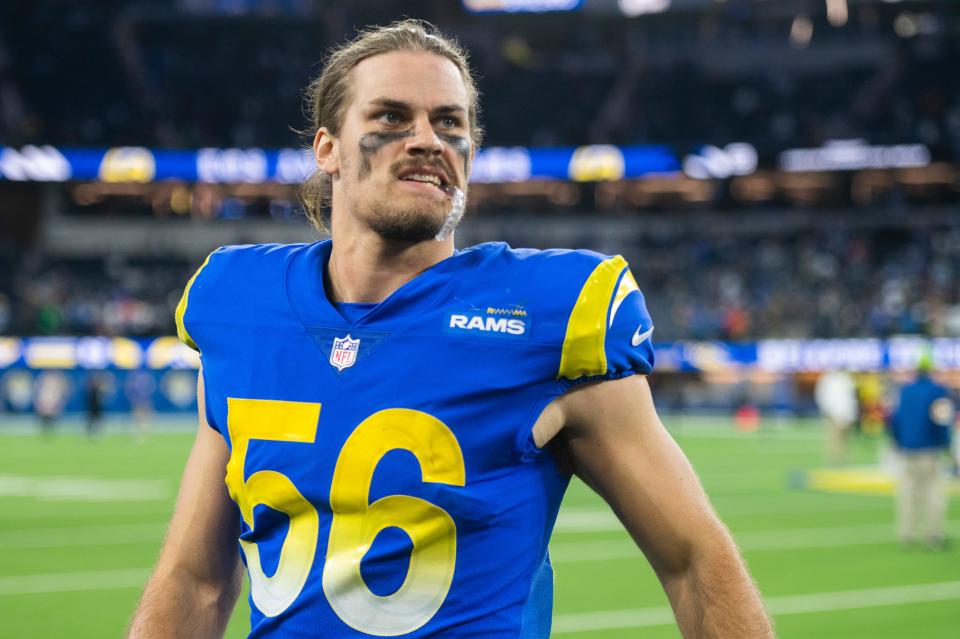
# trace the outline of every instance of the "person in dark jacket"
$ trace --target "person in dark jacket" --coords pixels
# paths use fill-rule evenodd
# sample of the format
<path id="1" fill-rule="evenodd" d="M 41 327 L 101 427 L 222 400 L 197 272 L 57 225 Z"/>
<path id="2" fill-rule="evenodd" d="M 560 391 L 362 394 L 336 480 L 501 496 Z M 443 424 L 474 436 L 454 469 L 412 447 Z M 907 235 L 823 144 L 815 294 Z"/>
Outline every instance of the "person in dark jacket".
<path id="1" fill-rule="evenodd" d="M 916 380 L 901 389 L 898 404 L 890 419 L 890 433 L 895 443 L 900 463 L 900 475 L 897 493 L 897 531 L 902 544 L 910 545 L 922 538 L 929 548 L 937 550 L 945 546 L 944 525 L 946 506 L 945 482 L 940 471 L 940 459 L 942 454 L 949 451 L 955 411 L 954 401 L 947 389 L 931 379 L 932 359 L 925 355 L 919 363 Z"/>
<path id="2" fill-rule="evenodd" d="M 87 435 L 92 438 L 99 435 L 102 425 L 104 380 L 97 374 L 93 373 L 88 376 L 86 388 L 86 414 L 87 420 L 86 427 Z"/>

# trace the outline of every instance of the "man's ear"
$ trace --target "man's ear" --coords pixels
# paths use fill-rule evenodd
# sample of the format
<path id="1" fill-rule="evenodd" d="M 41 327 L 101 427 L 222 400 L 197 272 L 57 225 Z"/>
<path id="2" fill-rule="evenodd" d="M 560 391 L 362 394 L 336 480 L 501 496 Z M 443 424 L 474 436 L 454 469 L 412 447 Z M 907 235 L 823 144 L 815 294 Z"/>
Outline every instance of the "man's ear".
<path id="1" fill-rule="evenodd" d="M 338 141 L 326 127 L 320 127 L 317 132 L 313 144 L 314 156 L 318 166 L 318 169 L 330 175 L 334 175 L 338 173 L 340 169 L 338 148 Z"/>

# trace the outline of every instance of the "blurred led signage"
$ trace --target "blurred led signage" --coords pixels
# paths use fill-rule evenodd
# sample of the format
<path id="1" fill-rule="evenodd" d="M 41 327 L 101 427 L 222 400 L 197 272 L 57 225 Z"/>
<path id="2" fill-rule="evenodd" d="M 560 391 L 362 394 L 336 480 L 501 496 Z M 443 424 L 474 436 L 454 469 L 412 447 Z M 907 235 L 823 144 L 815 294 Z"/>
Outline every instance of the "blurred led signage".
<path id="1" fill-rule="evenodd" d="M 90 181 L 145 183 L 173 179 L 182 181 L 231 184 L 275 182 L 287 184 L 300 184 L 317 166 L 310 149 L 210 148 L 195 150 L 172 150 L 125 147 L 109 149 L 59 149 L 52 147 L 0 147 L 0 179 L 43 182 Z M 474 160 L 471 181 L 479 183 L 512 182 L 539 179 L 594 181 L 640 177 L 652 173 L 668 173 L 679 171 L 679 159 L 669 147 L 660 145 L 627 146 L 594 145 L 581 147 L 530 148 L 520 147 L 492 147 L 479 150 Z"/>
<path id="2" fill-rule="evenodd" d="M 22 348 L 20 339 L 11 337 L 0 337 L 0 369 L 8 367 L 21 358 Z"/>
<path id="3" fill-rule="evenodd" d="M 48 145 L 40 147 L 29 145 L 19 150 L 9 147 L 0 147 L 0 177 L 13 181 L 63 182 L 71 178 L 71 164 L 63 154 L 57 149 Z"/>
<path id="4" fill-rule="evenodd" d="M 281 149 L 278 154 L 276 168 L 274 175 L 276 181 L 288 184 L 297 184 L 303 181 L 305 177 L 315 170 L 317 166 L 312 150 L 308 149 Z"/>
<path id="5" fill-rule="evenodd" d="M 870 371 L 914 369 L 923 354 L 931 353 L 935 368 L 942 370 L 960 370 L 960 338 L 927 338 L 915 336 L 901 336 L 888 339 L 864 338 L 836 339 L 770 339 L 738 343 L 714 341 L 658 342 L 654 344 L 658 371 L 720 371 L 751 368 L 777 373 L 818 372 L 830 370 Z M 167 336 L 152 339 L 138 338 L 52 337 L 16 338 L 0 337 L 0 371 L 22 369 L 37 371 L 52 370 L 103 370 L 118 371 L 149 370 L 160 371 L 197 369 L 201 365 L 198 354 L 182 344 L 176 337 Z"/>
<path id="6" fill-rule="evenodd" d="M 472 13 L 510 13 L 529 12 L 534 13 L 575 11 L 581 7 L 583 0 L 463 0 L 463 4 L 466 10 Z"/>
<path id="7" fill-rule="evenodd" d="M 785 372 L 837 370 L 850 370 L 855 371 L 884 369 L 885 343 L 878 339 L 848 339 L 792 340 L 766 340 L 760 343 L 757 354 L 757 365 L 765 370 Z"/>
<path id="8" fill-rule="evenodd" d="M 57 148 L 50 146 L 28 146 L 17 148 L 0 146 L 0 180 L 39 182 L 98 181 L 117 183 L 152 183 L 168 180 L 225 184 L 302 183 L 317 166 L 310 149 L 210 148 L 195 150 L 150 149 L 141 147 L 93 148 Z M 682 159 L 672 147 L 665 145 L 590 145 L 579 147 L 490 147 L 477 150 L 470 181 L 478 183 L 516 182 L 534 179 L 597 181 L 641 178 L 653 174 L 675 174 L 681 172 L 695 179 L 720 179 L 753 173 L 758 167 L 758 153 L 753 145 L 741 141 L 724 146 L 704 145 Z M 931 150 L 924 144 L 870 145 L 862 140 L 833 140 L 818 148 L 789 149 L 778 155 L 780 169 L 788 172 L 831 171 L 925 167 L 931 163 Z"/>
<path id="9" fill-rule="evenodd" d="M 174 337 L 163 337 L 152 339 L 142 339 L 119 337 L 54 337 L 8 338 L 0 338 L 0 369 L 23 367 L 36 370 L 55 369 L 69 370 L 73 369 L 94 370 L 114 369 L 119 370 L 131 370 L 146 368 L 158 370 L 175 369 L 195 369 L 199 367 L 199 356 Z"/>
<path id="10" fill-rule="evenodd" d="M 616 180 L 622 179 L 625 174 L 625 160 L 624 155 L 620 148 L 610 145 L 591 145 L 577 148 L 573 153 L 569 163 L 569 178 L 574 181 L 593 181 Z"/>
<path id="11" fill-rule="evenodd" d="M 248 149 L 239 149 L 235 148 L 227 149 L 206 148 L 200 150 L 197 155 L 197 175 L 200 182 L 223 183 L 262 183 L 268 179 L 268 164 L 266 155 L 264 151 L 256 148 Z"/>
<path id="12" fill-rule="evenodd" d="M 922 144 L 907 144 L 883 146 L 871 145 L 860 139 L 851 140 L 829 140 L 820 148 L 792 149 L 782 152 L 779 157 L 779 166 L 786 172 L 837 171 L 873 169 L 911 168 L 928 166 L 931 161 L 931 153 L 928 147 Z"/>
<path id="13" fill-rule="evenodd" d="M 745 143 L 734 143 L 721 148 L 711 145 L 703 146 L 694 153 L 687 156 L 683 162 L 684 173 L 695 179 L 724 179 L 736 176 L 748 175 L 757 171 L 758 161 L 758 152 L 752 145 Z"/>
<path id="14" fill-rule="evenodd" d="M 626 16 L 633 17 L 641 15 L 665 12 L 671 7 L 671 0 L 618 0 L 618 5 L 620 9 Z"/>
<path id="15" fill-rule="evenodd" d="M 124 183 L 150 183 L 156 178 L 156 159 L 149 149 L 140 147 L 121 147 L 108 150 L 100 162 L 99 177 L 103 182 Z"/>
<path id="16" fill-rule="evenodd" d="M 523 182 L 529 180 L 531 176 L 531 158 L 528 149 L 522 147 L 506 148 L 494 148 L 480 150 L 475 157 L 471 169 L 470 181 L 476 183 L 490 183 Z"/>

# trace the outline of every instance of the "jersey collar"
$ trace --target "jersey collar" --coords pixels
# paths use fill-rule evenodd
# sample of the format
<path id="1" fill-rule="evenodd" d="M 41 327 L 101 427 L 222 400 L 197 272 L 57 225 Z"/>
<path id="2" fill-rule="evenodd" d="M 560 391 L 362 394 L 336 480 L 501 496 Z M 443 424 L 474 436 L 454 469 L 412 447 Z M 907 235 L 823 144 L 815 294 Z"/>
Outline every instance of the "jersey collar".
<path id="1" fill-rule="evenodd" d="M 305 326 L 342 327 L 368 327 L 372 329 L 394 330 L 443 302 L 444 293 L 454 281 L 453 274 L 456 270 L 469 267 L 481 258 L 475 247 L 460 251 L 430 267 L 396 290 L 386 299 L 375 305 L 366 313 L 351 322 L 344 318 L 330 301 L 325 288 L 323 275 L 332 250 L 332 240 L 325 240 L 307 245 L 293 257 L 288 267 L 284 284 L 287 299 L 294 313 Z"/>

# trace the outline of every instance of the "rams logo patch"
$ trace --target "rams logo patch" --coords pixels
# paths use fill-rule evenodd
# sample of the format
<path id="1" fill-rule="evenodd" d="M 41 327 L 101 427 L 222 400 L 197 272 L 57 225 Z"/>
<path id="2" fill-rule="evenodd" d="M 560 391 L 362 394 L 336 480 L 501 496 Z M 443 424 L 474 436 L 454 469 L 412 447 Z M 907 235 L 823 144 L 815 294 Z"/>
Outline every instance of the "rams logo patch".
<path id="1" fill-rule="evenodd" d="M 475 310 L 467 311 L 456 311 L 445 314 L 444 331 L 452 335 L 501 338 L 528 341 L 530 329 L 530 317 L 525 311 L 520 315 L 492 312 L 489 311 L 499 309 L 487 309 L 487 313 Z"/>

